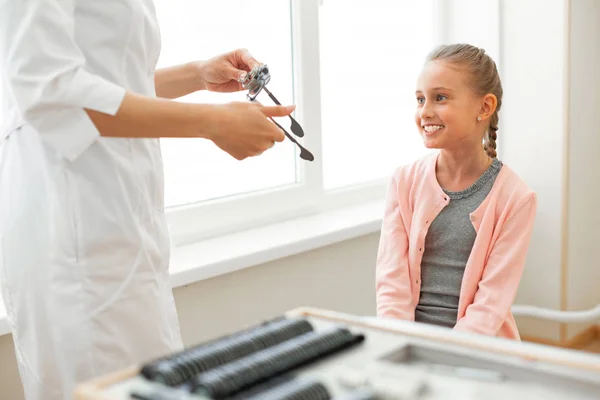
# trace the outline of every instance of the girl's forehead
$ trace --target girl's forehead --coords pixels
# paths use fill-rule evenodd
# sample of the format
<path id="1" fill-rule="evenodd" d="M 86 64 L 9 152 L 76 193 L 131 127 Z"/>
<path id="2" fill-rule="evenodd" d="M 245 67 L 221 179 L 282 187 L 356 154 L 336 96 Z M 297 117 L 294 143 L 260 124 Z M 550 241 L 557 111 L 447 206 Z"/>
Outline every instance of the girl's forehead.
<path id="1" fill-rule="evenodd" d="M 465 79 L 468 75 L 459 66 L 451 65 L 447 63 L 436 61 L 428 62 L 423 68 L 417 80 L 417 90 L 425 91 L 437 88 L 445 88 L 449 89 L 460 90 L 466 83 Z"/>

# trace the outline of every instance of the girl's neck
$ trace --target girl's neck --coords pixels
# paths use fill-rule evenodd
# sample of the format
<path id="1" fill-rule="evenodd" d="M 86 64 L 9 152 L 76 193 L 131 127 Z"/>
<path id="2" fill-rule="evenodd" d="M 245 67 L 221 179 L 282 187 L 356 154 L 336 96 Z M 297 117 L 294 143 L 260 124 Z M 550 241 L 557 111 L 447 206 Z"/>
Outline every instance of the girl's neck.
<path id="1" fill-rule="evenodd" d="M 436 167 L 436 176 L 441 187 L 449 191 L 461 191 L 466 189 L 472 185 L 485 171 L 490 165 L 492 160 L 480 146 L 481 151 L 473 151 L 472 149 L 452 150 L 441 150 Z"/>

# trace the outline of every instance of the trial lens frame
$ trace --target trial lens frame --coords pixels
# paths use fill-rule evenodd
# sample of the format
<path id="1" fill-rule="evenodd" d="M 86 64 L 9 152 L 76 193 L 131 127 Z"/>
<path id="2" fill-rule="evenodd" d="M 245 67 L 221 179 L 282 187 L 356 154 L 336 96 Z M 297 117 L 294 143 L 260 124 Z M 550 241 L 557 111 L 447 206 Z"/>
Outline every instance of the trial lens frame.
<path id="1" fill-rule="evenodd" d="M 245 77 L 240 81 L 244 89 L 248 90 L 247 96 L 250 101 L 258 103 L 256 98 L 263 89 L 275 104 L 282 105 L 277 99 L 266 87 L 271 78 L 267 64 L 260 64 L 247 73 Z M 276 122 L 273 118 L 269 117 L 269 119 L 279 127 L 285 134 L 288 139 L 297 145 L 300 150 L 300 158 L 309 161 L 314 161 L 314 155 L 294 139 L 281 125 Z M 290 129 L 297 137 L 303 137 L 304 133 L 302 128 L 298 122 L 290 115 L 291 123 Z"/>

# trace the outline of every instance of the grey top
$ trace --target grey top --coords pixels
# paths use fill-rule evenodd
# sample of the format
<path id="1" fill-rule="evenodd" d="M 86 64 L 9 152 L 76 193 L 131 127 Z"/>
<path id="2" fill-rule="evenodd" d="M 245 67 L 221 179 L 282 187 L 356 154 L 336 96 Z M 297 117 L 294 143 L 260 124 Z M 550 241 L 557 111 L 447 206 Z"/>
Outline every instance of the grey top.
<path id="1" fill-rule="evenodd" d="M 503 164 L 498 159 L 494 159 L 491 165 L 473 185 L 463 191 L 457 192 L 444 191 L 449 197 L 451 201 L 447 205 L 432 222 L 425 239 L 425 247 L 421 265 L 421 279 L 422 283 L 419 303 L 416 308 L 415 315 L 415 321 L 445 326 L 452 328 L 456 324 L 460 291 L 464 270 L 477 234 L 470 220 L 470 213 L 476 210 L 489 193 Z"/>

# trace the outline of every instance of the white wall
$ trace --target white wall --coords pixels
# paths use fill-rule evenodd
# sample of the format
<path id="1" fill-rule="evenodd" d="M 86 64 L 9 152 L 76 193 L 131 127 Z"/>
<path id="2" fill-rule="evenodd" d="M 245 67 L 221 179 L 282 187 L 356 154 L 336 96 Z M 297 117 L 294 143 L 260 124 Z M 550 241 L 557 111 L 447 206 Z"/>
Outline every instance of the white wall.
<path id="1" fill-rule="evenodd" d="M 569 166 L 568 229 L 569 237 L 568 248 L 567 303 L 568 309 L 587 309 L 600 304 L 600 262 L 597 256 L 600 243 L 600 214 L 598 210 L 600 199 L 600 126 L 598 119 L 600 112 L 600 46 L 598 42 L 600 35 L 600 0 L 571 0 L 570 47 L 570 62 L 569 155 Z M 568 330 L 571 336 L 581 329 L 581 326 L 573 326 Z"/>
<path id="2" fill-rule="evenodd" d="M 446 16 L 448 24 L 437 39 L 443 43 L 469 43 L 475 46 L 482 47 L 494 60 L 498 60 L 500 55 L 500 34 L 498 28 L 500 24 L 499 12 L 501 0 L 437 0 L 438 7 L 442 7 L 442 11 Z"/>
<path id="3" fill-rule="evenodd" d="M 502 142 L 501 155 L 538 193 L 539 209 L 526 272 L 517 298 L 518 302 L 557 309 L 578 310 L 590 308 L 600 303 L 600 269 L 596 253 L 600 235 L 598 228 L 600 219 L 596 206 L 600 203 L 600 159 L 598 153 L 600 138 L 597 118 L 600 102 L 597 94 L 600 90 L 600 2 L 593 0 L 506 0 L 501 2 L 502 27 L 501 46 L 502 73 L 505 95 L 499 137 Z M 518 320 L 522 332 L 556 340 L 568 340 L 590 324 L 567 326 L 562 335 L 559 324 L 523 318 Z"/>
<path id="4" fill-rule="evenodd" d="M 499 124 L 498 141 L 501 145 L 501 156 L 538 194 L 538 212 L 526 269 L 516 302 L 556 309 L 561 307 L 561 244 L 563 207 L 564 117 L 565 100 L 563 94 L 564 54 L 564 0 L 503 0 L 501 4 L 502 25 L 501 38 L 501 51 L 502 79 L 505 93 Z M 547 323 L 539 335 L 552 340 L 559 340 L 559 324 Z M 541 325 L 540 321 L 518 319 L 523 331 L 535 332 L 534 325 Z"/>

